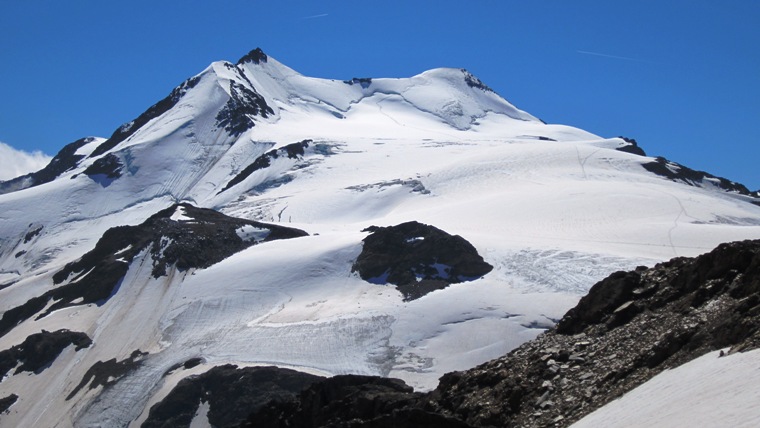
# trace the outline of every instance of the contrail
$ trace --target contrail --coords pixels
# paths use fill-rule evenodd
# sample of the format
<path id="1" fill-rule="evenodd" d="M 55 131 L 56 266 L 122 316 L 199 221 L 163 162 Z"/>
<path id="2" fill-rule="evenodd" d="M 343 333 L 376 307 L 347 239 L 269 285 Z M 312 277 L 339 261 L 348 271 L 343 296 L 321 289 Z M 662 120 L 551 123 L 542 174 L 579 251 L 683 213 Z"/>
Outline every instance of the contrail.
<path id="1" fill-rule="evenodd" d="M 648 63 L 649 61 L 633 58 L 621 56 L 611 55 L 594 52 L 578 50 L 576 52 L 581 54 L 588 55 L 597 56 L 607 58 L 624 60 L 631 61 L 640 62 L 644 62 Z"/>
<path id="2" fill-rule="evenodd" d="M 330 14 L 325 13 L 323 14 L 319 14 L 310 16 L 302 17 L 301 19 L 303 20 L 319 18 L 328 16 Z"/>

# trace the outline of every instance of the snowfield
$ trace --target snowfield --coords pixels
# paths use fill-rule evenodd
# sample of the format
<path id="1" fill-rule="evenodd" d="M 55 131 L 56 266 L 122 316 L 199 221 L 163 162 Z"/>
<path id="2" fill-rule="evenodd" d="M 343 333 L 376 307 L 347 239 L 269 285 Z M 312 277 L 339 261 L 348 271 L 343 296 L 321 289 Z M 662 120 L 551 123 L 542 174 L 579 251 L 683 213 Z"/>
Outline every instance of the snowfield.
<path id="1" fill-rule="evenodd" d="M 505 353 L 550 327 L 597 281 L 616 271 L 706 252 L 722 242 L 760 237 L 760 207 L 748 196 L 727 192 L 706 183 L 704 187 L 691 186 L 649 173 L 641 166 L 653 159 L 617 150 L 627 144 L 619 138 L 602 138 L 569 126 L 545 124 L 508 103 L 461 69 L 436 69 L 411 78 L 342 81 L 305 77 L 271 59 L 235 65 L 218 61 L 205 70 L 173 107 L 149 121 L 104 154 L 86 158 L 51 182 L 0 196 L 0 312 L 6 312 L 55 287 L 51 276 L 89 251 L 110 227 L 139 224 L 176 202 L 187 202 L 232 216 L 299 228 L 311 236 L 267 242 L 267 230 L 247 226 L 237 230 L 240 239 L 259 243 L 205 269 L 169 270 L 167 276 L 152 277 L 153 256 L 145 251 L 133 260 L 113 297 L 102 303 L 68 307 L 40 319 L 29 318 L 0 338 L 0 350 L 19 344 L 31 333 L 66 329 L 87 333 L 94 345 L 77 352 L 70 346 L 44 372 L 6 377 L 0 384 L 0 398 L 15 393 L 20 398 L 0 420 L 3 426 L 139 426 L 151 406 L 183 377 L 219 364 L 274 365 L 327 375 L 351 373 L 399 377 L 420 391 L 432 389 L 444 372 L 469 368 Z M 450 286 L 408 302 L 392 285 L 366 283 L 351 269 L 370 225 L 391 226 L 414 219 L 467 239 L 495 270 L 482 278 Z M 218 125 L 220 114 L 241 89 L 260 95 L 272 112 L 265 117 L 245 113 L 240 120 L 254 123 L 238 135 Z M 108 386 L 85 387 L 67 399 L 96 361 L 125 360 L 137 350 L 146 353 L 135 368 Z M 104 185 L 83 172 L 108 153 L 119 159 L 121 176 Z M 224 187 L 264 154 L 310 139 L 302 155 L 269 157 L 266 164 L 223 191 Z M 204 363 L 192 370 L 166 375 L 171 366 L 199 357 Z M 756 352 L 718 360 L 752 362 Z M 103 140 L 99 139 L 77 152 L 88 157 Z M 191 220 L 181 208 L 171 218 L 178 222 Z M 626 399 L 638 406 L 642 399 Z"/>
<path id="2" fill-rule="evenodd" d="M 760 414 L 757 409 L 760 393 L 757 387 L 760 377 L 758 366 L 760 351 L 754 350 L 719 357 L 721 351 L 709 353 L 674 369 L 661 373 L 644 384 L 575 423 L 572 428 L 599 427 L 611 427 L 651 426 L 664 427 L 679 427 L 698 426 L 707 428 L 718 427 L 755 427 L 760 425 Z"/>

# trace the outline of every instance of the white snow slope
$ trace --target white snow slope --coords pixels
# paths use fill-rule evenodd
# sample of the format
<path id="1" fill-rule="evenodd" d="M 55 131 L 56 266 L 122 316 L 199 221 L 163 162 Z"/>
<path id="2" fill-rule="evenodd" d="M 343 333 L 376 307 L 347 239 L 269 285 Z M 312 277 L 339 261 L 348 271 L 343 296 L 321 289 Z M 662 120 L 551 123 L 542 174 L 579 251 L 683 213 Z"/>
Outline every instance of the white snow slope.
<path id="1" fill-rule="evenodd" d="M 0 398 L 15 393 L 19 399 L 0 420 L 1 426 L 139 426 L 150 407 L 173 387 L 181 376 L 163 376 L 170 366 L 199 356 L 205 363 L 188 374 L 219 364 L 276 365 L 325 374 L 357 373 L 399 377 L 420 390 L 432 389 L 443 372 L 468 368 L 503 354 L 540 333 L 574 304 L 595 282 L 615 271 L 706 252 L 722 242 L 760 237 L 760 208 L 747 197 L 719 189 L 706 180 L 701 187 L 674 182 L 648 172 L 641 165 L 653 159 L 615 150 L 627 144 L 619 138 L 605 139 L 573 127 L 545 124 L 482 87 L 469 73 L 459 69 L 435 69 L 410 78 L 347 82 L 306 77 L 270 58 L 237 65 L 218 61 L 207 68 L 172 108 L 152 119 L 106 153 L 87 158 L 52 182 L 0 196 L 0 285 L 0 311 L 10 310 L 54 287 L 52 275 L 90 250 L 109 227 L 138 224 L 179 200 L 247 219 L 284 224 L 308 231 L 309 237 L 261 243 L 204 270 L 171 271 L 167 277 L 152 278 L 149 253 L 136 257 L 115 295 L 104 304 L 75 306 L 25 321 L 0 338 L 0 350 L 17 345 L 32 333 L 63 328 L 88 334 L 94 345 L 76 352 L 70 346 L 42 373 L 9 376 L 0 383 Z M 369 284 L 350 271 L 369 225 L 388 226 L 412 220 L 429 224 L 469 240 L 494 270 L 481 279 L 451 286 L 407 303 L 393 286 Z M 217 115 L 241 87 L 261 95 L 273 114 L 249 117 L 256 125 L 236 136 L 217 124 Z M 147 353 L 140 367 L 107 388 L 86 389 L 65 400 L 95 361 L 123 360 L 137 349 Z M 301 158 L 280 157 L 221 193 L 236 175 L 265 152 L 307 139 L 312 141 Z M 97 182 L 82 172 L 105 155 L 115 156 L 125 165 L 121 179 Z M 80 153 L 92 155 L 94 147 L 85 146 Z"/>
<path id="2" fill-rule="evenodd" d="M 661 373 L 644 384 L 577 422 L 572 428 L 617 427 L 693 427 L 716 428 L 724 427 L 747 428 L 760 426 L 760 413 L 756 407 L 760 399 L 760 390 L 757 386 L 760 381 L 760 349 L 719 357 L 720 352 L 712 352 L 676 368 Z"/>

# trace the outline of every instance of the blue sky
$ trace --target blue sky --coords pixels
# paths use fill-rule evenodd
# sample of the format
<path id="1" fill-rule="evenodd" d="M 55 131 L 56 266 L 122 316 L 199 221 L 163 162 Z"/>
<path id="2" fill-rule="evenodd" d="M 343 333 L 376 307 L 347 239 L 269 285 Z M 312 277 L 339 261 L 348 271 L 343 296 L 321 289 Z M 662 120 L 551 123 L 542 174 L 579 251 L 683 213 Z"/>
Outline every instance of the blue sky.
<path id="1" fill-rule="evenodd" d="M 405 1 L 361 2 L 331 1 L 134 1 L 126 2 L 34 0 L 0 2 L 0 141 L 29 152 L 38 149 L 52 155 L 69 142 L 88 135 L 108 137 L 119 124 L 131 120 L 187 78 L 201 71 L 212 61 L 224 59 L 234 61 L 256 46 L 304 75 L 329 78 L 374 77 L 407 77 L 438 66 L 466 68 L 512 103 L 547 122 L 572 125 L 606 137 L 622 135 L 637 139 L 646 151 L 760 189 L 760 143 L 754 129 L 760 122 L 760 2 L 752 0 L 591 1 L 587 0 L 484 1 Z"/>

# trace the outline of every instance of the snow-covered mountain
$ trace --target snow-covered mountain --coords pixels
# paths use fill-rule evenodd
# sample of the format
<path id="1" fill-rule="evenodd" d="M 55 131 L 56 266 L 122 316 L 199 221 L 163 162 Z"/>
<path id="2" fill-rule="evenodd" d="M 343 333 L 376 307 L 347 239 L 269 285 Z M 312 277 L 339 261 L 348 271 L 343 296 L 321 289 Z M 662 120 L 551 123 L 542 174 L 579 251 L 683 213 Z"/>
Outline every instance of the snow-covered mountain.
<path id="1" fill-rule="evenodd" d="M 10 403 L 0 419 L 1 426 L 140 426 L 149 412 L 181 379 L 229 362 L 239 366 L 274 365 L 322 375 L 354 373 L 398 377 L 422 391 L 433 388 L 443 373 L 469 368 L 507 352 L 553 325 L 594 283 L 612 273 L 681 256 L 699 255 L 723 242 L 760 237 L 760 201 L 743 186 L 660 158 L 647 157 L 632 139 L 603 138 L 569 126 L 547 124 L 513 106 L 463 69 L 435 69 L 410 78 L 333 80 L 305 77 L 256 49 L 235 63 L 215 62 L 107 138 L 88 137 L 69 144 L 41 171 L 0 183 L 0 346 L 6 374 L 0 385 L 0 403 Z M 363 264 L 373 235 L 388 266 Z M 36 342 L 47 351 L 28 352 Z"/>

